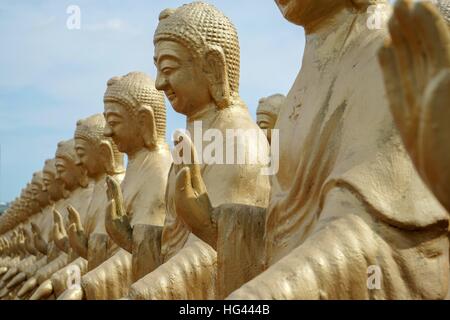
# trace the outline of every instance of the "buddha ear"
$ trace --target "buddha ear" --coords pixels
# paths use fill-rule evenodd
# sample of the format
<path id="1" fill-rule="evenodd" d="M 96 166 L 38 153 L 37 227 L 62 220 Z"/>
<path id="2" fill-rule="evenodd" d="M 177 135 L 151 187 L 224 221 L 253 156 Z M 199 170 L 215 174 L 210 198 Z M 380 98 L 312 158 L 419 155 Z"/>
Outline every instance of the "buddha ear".
<path id="1" fill-rule="evenodd" d="M 114 174 L 116 165 L 115 162 L 114 153 L 111 144 L 107 141 L 103 141 L 100 143 L 99 150 L 101 158 L 104 162 L 105 169 L 107 174 Z"/>
<path id="2" fill-rule="evenodd" d="M 226 65 L 226 61 L 224 53 L 221 47 L 217 46 L 211 45 L 207 50 L 204 56 L 204 66 L 203 70 L 205 74 L 209 81 L 210 91 L 212 97 L 220 109 L 225 108 L 230 105 L 230 97 L 228 77 Z"/>
<path id="3" fill-rule="evenodd" d="M 79 170 L 78 175 L 79 173 L 78 179 L 79 185 L 83 188 L 84 188 L 88 187 L 89 183 L 89 179 L 87 173 L 87 172 L 84 168 L 80 167 L 78 167 Z"/>
<path id="4" fill-rule="evenodd" d="M 152 107 L 141 107 L 138 113 L 138 120 L 145 146 L 149 149 L 152 149 L 156 144 L 158 138 L 156 128 L 156 123 L 154 113 Z"/>

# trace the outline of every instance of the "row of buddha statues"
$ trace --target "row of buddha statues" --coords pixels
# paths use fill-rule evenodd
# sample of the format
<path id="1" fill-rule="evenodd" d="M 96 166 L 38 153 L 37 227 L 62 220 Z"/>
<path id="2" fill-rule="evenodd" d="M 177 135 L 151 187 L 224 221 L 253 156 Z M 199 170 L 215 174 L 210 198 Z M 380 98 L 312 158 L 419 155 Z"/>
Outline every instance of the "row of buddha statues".
<path id="1" fill-rule="evenodd" d="M 275 0 L 279 9 L 286 20 L 305 28 L 306 44 L 301 69 L 287 96 L 278 94 L 259 100 L 256 124 L 239 94 L 240 54 L 238 35 L 233 23 L 214 6 L 200 1 L 161 11 L 154 37 L 154 61 L 157 71 L 156 80 L 141 72 L 133 72 L 107 80 L 103 112 L 78 121 L 72 139 L 58 143 L 54 158 L 47 160 L 0 219 L 0 299 L 58 299 L 62 300 L 139 299 L 443 299 L 449 295 L 450 128 L 450 2 L 398 0 L 393 7 L 385 0 Z M 186 130 L 192 133 L 195 123 L 201 123 L 202 129 L 220 131 L 245 129 L 264 131 L 268 137 L 259 153 L 272 154 L 271 144 L 278 143 L 279 170 L 271 175 L 260 174 L 265 162 L 226 164 L 192 161 L 176 162 L 166 140 L 166 110 L 164 94 L 175 111 L 186 116 Z M 378 29 L 367 28 L 373 4 L 390 18 Z M 174 145 L 184 142 L 194 147 L 188 158 L 194 160 L 199 150 L 195 135 L 179 135 Z M 377 287 L 369 282 L 373 268 L 379 270 Z M 261 143 L 251 139 L 240 140 L 244 149 Z"/>

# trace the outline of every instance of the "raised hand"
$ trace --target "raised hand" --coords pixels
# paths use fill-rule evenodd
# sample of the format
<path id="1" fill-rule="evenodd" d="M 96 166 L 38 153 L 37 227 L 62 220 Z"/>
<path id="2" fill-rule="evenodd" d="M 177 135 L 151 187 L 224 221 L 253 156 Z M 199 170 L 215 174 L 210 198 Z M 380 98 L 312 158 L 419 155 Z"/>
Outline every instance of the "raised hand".
<path id="1" fill-rule="evenodd" d="M 53 217 L 54 221 L 53 228 L 53 240 L 58 248 L 63 251 L 67 253 L 68 253 L 69 249 L 69 241 L 67 233 L 65 229 L 65 228 L 61 214 L 55 209 L 53 211 Z"/>
<path id="2" fill-rule="evenodd" d="M 87 260 L 88 250 L 88 240 L 83 227 L 81 223 L 80 216 L 76 209 L 69 205 L 67 209 L 69 213 L 69 223 L 70 221 L 69 230 L 69 241 L 71 246 L 75 251 L 79 255 Z"/>
<path id="3" fill-rule="evenodd" d="M 132 254 L 132 235 L 133 231 L 129 221 L 128 216 L 124 207 L 123 198 L 120 185 L 113 177 L 108 176 L 106 179 L 107 185 L 107 195 L 109 202 L 105 218 L 105 227 L 110 237 L 120 246 Z"/>
<path id="4" fill-rule="evenodd" d="M 25 238 L 25 243 L 27 251 L 31 254 L 34 255 L 38 254 L 37 253 L 37 251 L 35 247 L 34 246 L 33 236 L 30 230 L 26 228 L 23 229 L 23 230 Z"/>
<path id="5" fill-rule="evenodd" d="M 408 0 L 399 0 L 396 4 L 393 16 L 388 24 L 391 37 L 381 49 L 379 53 L 379 60 L 383 71 L 387 95 L 390 102 L 391 111 L 406 148 L 421 176 L 444 206 L 450 210 L 450 61 L 450 33 L 446 22 L 435 7 L 430 2 L 422 2 L 414 3 Z"/>
<path id="6" fill-rule="evenodd" d="M 33 233 L 34 241 L 34 245 L 36 249 L 40 252 L 45 255 L 47 254 L 48 247 L 47 243 L 42 237 L 40 228 L 33 222 L 31 222 L 31 228 Z"/>
<path id="7" fill-rule="evenodd" d="M 208 195 L 207 190 L 201 175 L 201 170 L 194 145 L 190 139 L 186 134 L 180 133 L 175 140 L 176 145 L 183 143 L 186 148 L 174 148 L 180 152 L 184 150 L 190 150 L 190 157 L 186 157 L 181 153 L 178 158 L 183 159 L 183 163 L 174 165 L 176 176 L 176 182 L 175 203 L 177 214 L 185 223 L 194 234 L 215 248 L 217 244 L 217 230 L 212 218 L 213 209 Z"/>

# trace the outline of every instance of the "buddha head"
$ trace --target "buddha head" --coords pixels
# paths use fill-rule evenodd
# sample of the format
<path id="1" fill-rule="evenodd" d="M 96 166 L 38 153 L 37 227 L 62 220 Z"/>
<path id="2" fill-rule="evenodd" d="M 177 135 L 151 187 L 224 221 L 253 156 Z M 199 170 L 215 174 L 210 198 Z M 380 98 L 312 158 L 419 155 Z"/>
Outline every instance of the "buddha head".
<path id="1" fill-rule="evenodd" d="M 40 209 L 39 203 L 33 199 L 33 187 L 32 183 L 27 183 L 26 187 L 22 189 L 20 197 L 21 197 L 23 205 L 22 208 L 21 212 L 29 212 L 29 214 L 37 213 Z"/>
<path id="2" fill-rule="evenodd" d="M 159 16 L 159 23 L 154 35 L 155 54 L 154 60 L 157 70 L 156 89 L 164 91 L 175 111 L 188 116 L 193 115 L 212 106 L 221 109 L 240 102 L 239 95 L 240 52 L 237 32 L 231 21 L 213 6 L 200 2 L 194 2 L 175 9 L 165 9 Z"/>
<path id="3" fill-rule="evenodd" d="M 275 1 L 284 17 L 289 21 L 293 23 L 304 27 L 308 30 L 308 26 L 316 24 L 328 17 L 330 17 L 344 8 L 349 7 L 360 10 L 366 10 L 368 6 L 373 5 L 387 3 L 387 0 L 275 0 Z"/>
<path id="4" fill-rule="evenodd" d="M 64 190 L 64 192 L 69 192 L 79 187 L 87 187 L 88 183 L 87 175 L 85 169 L 81 166 L 77 165 L 78 159 L 75 150 L 75 143 L 73 139 L 65 141 L 59 142 L 56 150 L 55 157 L 56 178 L 62 182 Z"/>
<path id="5" fill-rule="evenodd" d="M 96 114 L 85 119 L 78 121 L 74 136 L 75 140 L 75 149 L 78 160 L 77 164 L 82 166 L 86 169 L 88 176 L 97 179 L 107 174 L 110 175 L 114 175 L 123 172 L 123 154 L 119 152 L 116 145 L 111 138 L 104 137 L 105 121 L 103 114 Z"/>
<path id="6" fill-rule="evenodd" d="M 31 183 L 31 197 L 32 201 L 36 201 L 40 208 L 43 208 L 49 204 L 49 198 L 48 194 L 45 190 L 44 192 L 43 183 L 43 175 L 42 171 L 38 171 L 33 174 L 33 177 Z"/>
<path id="7" fill-rule="evenodd" d="M 57 178 L 56 180 L 56 174 L 55 159 L 47 159 L 45 163 L 43 170 L 43 187 L 44 191 L 48 192 L 49 198 L 53 201 L 57 201 L 63 197 L 63 193 L 62 184 Z"/>
<path id="8" fill-rule="evenodd" d="M 269 144 L 271 141 L 271 131 L 275 126 L 281 106 L 283 105 L 286 99 L 285 95 L 280 94 L 276 94 L 265 98 L 260 98 L 256 114 L 257 116 L 257 124 L 261 129 L 265 130 Z"/>
<path id="9" fill-rule="evenodd" d="M 106 122 L 104 133 L 105 137 L 112 139 L 117 146 L 118 150 L 131 156 L 144 148 L 151 150 L 160 144 L 164 144 L 166 131 L 166 111 L 163 93 L 155 88 L 154 82 L 150 77 L 143 73 L 139 72 L 133 72 L 124 76 L 111 78 L 107 83 L 107 87 L 104 97 L 104 115 Z"/>

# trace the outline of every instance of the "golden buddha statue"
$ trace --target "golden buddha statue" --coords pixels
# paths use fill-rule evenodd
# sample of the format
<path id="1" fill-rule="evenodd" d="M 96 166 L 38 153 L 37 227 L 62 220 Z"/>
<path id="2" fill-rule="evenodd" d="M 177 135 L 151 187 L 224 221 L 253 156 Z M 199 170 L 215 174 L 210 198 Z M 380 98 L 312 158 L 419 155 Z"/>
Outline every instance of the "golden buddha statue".
<path id="1" fill-rule="evenodd" d="M 244 268 L 235 268 L 236 264 L 221 265 L 222 256 L 218 256 L 210 244 L 196 237 L 189 229 L 183 220 L 183 212 L 190 209 L 175 207 L 175 200 L 180 190 L 176 185 L 177 175 L 189 175 L 189 167 L 203 178 L 204 184 L 198 188 L 208 191 L 211 196 L 208 205 L 217 206 L 228 203 L 266 207 L 269 191 L 268 177 L 260 174 L 264 164 L 258 160 L 252 164 L 248 159 L 254 155 L 250 146 L 258 146 L 261 154 L 268 155 L 268 144 L 262 132 L 252 120 L 246 106 L 239 97 L 239 83 L 240 53 L 237 33 L 231 21 L 213 6 L 198 1 L 180 7 L 175 10 L 164 10 L 160 15 L 160 20 L 154 36 L 155 52 L 154 59 L 157 70 L 156 89 L 164 91 L 175 111 L 187 116 L 187 130 L 192 138 L 192 143 L 187 135 L 177 137 L 176 145 L 186 146 L 192 151 L 191 160 L 208 150 L 208 145 L 203 139 L 201 132 L 225 137 L 227 132 L 247 130 L 256 134 L 245 139 L 241 139 L 229 149 L 221 145 L 217 152 L 238 158 L 238 149 L 245 150 L 247 157 L 239 164 L 224 164 L 220 161 L 209 161 L 208 157 L 197 157 L 203 161 L 190 167 L 178 163 L 173 166 L 169 174 L 166 196 L 166 216 L 161 239 L 161 265 L 131 286 L 128 299 L 214 299 L 222 297 L 241 282 L 237 281 L 226 282 L 222 275 L 234 272 L 234 279 L 248 280 L 246 265 L 248 258 L 235 252 L 229 252 Z M 243 229 L 233 233 L 233 224 L 224 224 L 220 234 L 229 236 L 226 241 L 237 242 Z M 257 252 L 250 248 L 250 257 Z M 260 133 L 262 143 L 256 138 Z M 183 152 L 183 147 L 174 153 Z"/>
<path id="2" fill-rule="evenodd" d="M 33 275 L 29 277 L 17 293 L 17 297 L 23 297 L 30 294 L 33 290 L 43 282 L 53 273 L 60 268 L 60 266 L 68 256 L 58 248 L 53 241 L 53 210 L 61 210 L 67 205 L 64 197 L 63 186 L 61 182 L 56 175 L 55 159 L 47 159 L 45 163 L 43 171 L 43 183 L 42 190 L 48 193 L 50 203 L 38 214 L 40 219 L 30 222 L 33 235 L 35 248 L 40 252 L 45 255 L 46 261 L 40 261 L 43 265 L 35 271 Z"/>
<path id="3" fill-rule="evenodd" d="M 78 160 L 75 150 L 75 144 L 73 139 L 58 143 L 55 158 L 56 176 L 62 183 L 63 189 L 66 199 L 66 203 L 69 204 L 79 212 L 86 212 L 90 203 L 92 194 L 92 184 L 90 184 L 85 169 L 77 164 Z M 66 227 L 68 223 L 68 211 L 64 208 L 62 213 L 55 209 L 53 212 L 53 218 L 54 222 L 52 231 L 55 244 L 61 251 L 67 253 L 66 259 L 59 267 L 63 267 L 79 258 L 76 264 L 80 266 L 86 264 L 85 259 L 81 258 L 71 249 L 66 231 Z M 32 299 L 40 299 L 47 298 L 54 292 L 51 278 L 43 282 L 33 295 Z M 51 275 L 57 277 L 58 271 Z M 63 284 L 67 284 L 66 280 Z"/>
<path id="4" fill-rule="evenodd" d="M 128 158 L 126 173 L 121 185 L 114 179 L 108 179 L 108 195 L 110 199 L 109 215 L 107 214 L 105 223 L 106 229 L 113 240 L 124 249 L 119 251 L 95 269 L 83 276 L 82 281 L 83 296 L 87 299 L 117 299 L 127 294 L 130 285 L 160 264 L 159 257 L 160 237 L 165 214 L 165 192 L 168 173 L 172 162 L 168 147 L 165 142 L 166 114 L 163 93 L 155 89 L 153 80 L 143 73 L 133 72 L 121 77 L 109 79 L 104 97 L 106 125 L 104 135 L 113 139 L 119 151 L 127 154 Z"/>
<path id="5" fill-rule="evenodd" d="M 37 250 L 34 244 L 33 236 L 30 230 L 23 225 L 30 223 L 36 215 L 35 211 L 40 211 L 49 204 L 49 200 L 48 193 L 43 190 L 43 172 L 35 172 L 30 185 L 31 196 L 30 200 L 34 205 L 35 210 L 23 210 L 24 214 L 20 220 L 20 225 L 17 227 L 19 231 L 23 236 L 25 241 L 26 254 L 26 258 L 21 261 L 21 263 L 16 266 L 18 273 L 10 280 L 6 286 L 6 287 L 11 295 L 15 291 L 14 289 L 29 277 L 32 276 L 37 269 L 45 264 L 46 260 L 42 253 Z"/>
<path id="6" fill-rule="evenodd" d="M 278 116 L 281 106 L 285 104 L 286 98 L 283 94 L 275 94 L 268 97 L 262 98 L 259 101 L 256 113 L 257 121 L 258 126 L 264 131 L 268 140 L 271 144 L 272 129 L 274 129 Z"/>
<path id="7" fill-rule="evenodd" d="M 108 204 L 106 178 L 109 176 L 119 182 L 121 182 L 124 175 L 123 160 L 123 154 L 119 152 L 116 145 L 111 138 L 104 137 L 105 120 L 102 114 L 97 114 L 78 122 L 74 137 L 75 139 L 75 149 L 80 165 L 84 167 L 88 175 L 94 182 L 91 200 L 89 204 L 88 209 L 84 212 L 80 212 L 70 205 L 67 208 L 69 212 L 69 225 L 68 230 L 69 242 L 73 250 L 81 257 L 88 261 L 87 270 L 92 270 L 110 257 L 118 250 L 118 246 L 111 240 L 106 231 L 105 226 L 105 214 Z M 61 296 L 62 299 L 72 299 L 79 296 L 79 292 L 73 295 L 69 292 L 64 292 Z"/>
<path id="8" fill-rule="evenodd" d="M 20 207 L 20 210 L 10 211 L 9 219 L 6 223 L 9 230 L 13 230 L 12 240 L 13 244 L 11 247 L 12 251 L 11 253 L 18 258 L 8 264 L 8 270 L 2 278 L 0 285 L 0 298 L 6 297 L 13 298 L 17 285 L 26 279 L 25 275 L 22 271 L 29 266 L 35 263 L 36 257 L 30 254 L 28 250 L 29 243 L 27 243 L 23 227 L 23 223 L 27 220 L 29 216 L 39 210 L 39 194 L 36 187 L 42 185 L 42 172 L 35 172 L 31 183 L 27 184 L 26 188 L 22 190 L 21 197 L 27 204 L 27 206 Z"/>
<path id="9" fill-rule="evenodd" d="M 273 178 L 271 197 L 266 219 L 265 271 L 231 294 L 229 299 L 440 299 L 446 296 L 449 263 L 447 230 L 449 217 L 418 176 L 395 127 L 384 92 L 382 72 L 377 61 L 377 53 L 387 34 L 385 22 L 372 30 L 366 27 L 371 14 L 367 9 L 369 5 L 377 4 L 380 15 L 388 16 L 392 7 L 385 1 L 362 0 L 344 1 L 321 1 L 279 0 L 277 4 L 286 19 L 305 28 L 306 34 L 306 46 L 301 70 L 280 112 L 275 128 L 280 130 L 280 159 L 283 165 Z M 295 117 L 297 110 L 301 112 L 301 117 Z"/>

